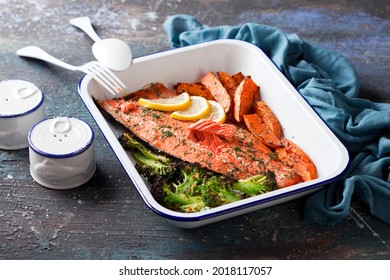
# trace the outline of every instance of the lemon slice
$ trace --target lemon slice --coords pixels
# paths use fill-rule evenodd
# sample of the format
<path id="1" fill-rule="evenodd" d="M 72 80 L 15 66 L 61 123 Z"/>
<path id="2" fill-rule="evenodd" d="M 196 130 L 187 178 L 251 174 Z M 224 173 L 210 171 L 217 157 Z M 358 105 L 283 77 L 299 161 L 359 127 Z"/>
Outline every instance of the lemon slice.
<path id="1" fill-rule="evenodd" d="M 204 118 L 207 118 L 219 123 L 223 123 L 224 122 L 226 118 L 226 114 L 223 108 L 220 103 L 217 102 L 212 100 L 208 100 L 209 103 L 211 108 L 210 109 L 209 114 Z"/>
<path id="2" fill-rule="evenodd" d="M 171 115 L 172 118 L 185 121 L 193 120 L 197 120 L 200 119 L 209 114 L 210 110 L 210 105 L 208 101 L 203 97 L 199 96 L 190 96 L 191 101 L 191 105 L 188 108 L 181 110 L 174 111 Z"/>
<path id="3" fill-rule="evenodd" d="M 189 95 L 187 92 L 183 92 L 183 93 L 174 97 L 168 98 L 154 99 L 150 99 L 140 98 L 138 102 L 141 106 L 157 110 L 164 111 L 170 111 L 181 110 L 189 107 L 191 103 L 191 100 Z"/>

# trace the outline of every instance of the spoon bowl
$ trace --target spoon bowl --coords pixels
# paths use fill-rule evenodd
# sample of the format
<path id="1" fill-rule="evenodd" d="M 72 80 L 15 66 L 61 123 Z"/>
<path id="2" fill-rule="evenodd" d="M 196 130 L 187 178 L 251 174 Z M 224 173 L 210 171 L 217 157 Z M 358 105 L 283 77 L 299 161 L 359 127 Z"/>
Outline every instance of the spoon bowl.
<path id="1" fill-rule="evenodd" d="M 114 38 L 109 38 L 94 42 L 92 47 L 92 51 L 96 59 L 101 63 L 112 70 L 119 71 L 125 70 L 130 64 L 132 59 L 132 54 L 128 46 L 124 41 Z"/>
<path id="2" fill-rule="evenodd" d="M 92 26 L 90 19 L 87 17 L 79 17 L 78 18 L 74 18 L 69 21 L 73 25 L 84 31 L 91 39 L 95 41 L 92 47 L 93 54 L 97 60 L 105 66 L 115 71 L 122 71 L 129 67 L 132 61 L 132 53 L 130 48 L 124 41 L 114 38 L 110 38 L 102 39 L 97 35 Z"/>

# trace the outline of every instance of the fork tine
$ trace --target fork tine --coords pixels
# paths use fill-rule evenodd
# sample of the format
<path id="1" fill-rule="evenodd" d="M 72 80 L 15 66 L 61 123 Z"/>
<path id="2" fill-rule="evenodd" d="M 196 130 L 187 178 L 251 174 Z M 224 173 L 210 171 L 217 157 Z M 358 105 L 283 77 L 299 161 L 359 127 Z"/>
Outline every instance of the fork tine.
<path id="1" fill-rule="evenodd" d="M 113 80 L 117 82 L 117 86 L 119 83 L 119 87 L 120 87 L 125 90 L 126 86 L 110 69 L 103 65 L 99 63 L 98 62 L 99 67 L 101 67 L 107 75 L 109 75 Z"/>
<path id="2" fill-rule="evenodd" d="M 90 66 L 90 70 L 98 77 L 108 86 L 115 92 L 120 92 L 120 86 L 116 85 L 110 78 L 105 75 L 105 74 L 98 65 L 92 65 L 94 66 Z"/>
<path id="3" fill-rule="evenodd" d="M 99 72 L 95 70 L 91 70 L 90 68 L 86 68 L 85 71 L 85 73 L 89 75 L 106 89 L 114 96 L 116 96 L 116 92 L 112 86 L 106 83 L 107 79 L 103 80 L 101 77 L 100 72 Z"/>
<path id="4" fill-rule="evenodd" d="M 92 72 L 102 80 L 116 93 L 122 92 L 126 87 L 114 73 L 110 70 L 104 66 L 97 62 L 94 62 L 89 65 L 89 70 Z"/>

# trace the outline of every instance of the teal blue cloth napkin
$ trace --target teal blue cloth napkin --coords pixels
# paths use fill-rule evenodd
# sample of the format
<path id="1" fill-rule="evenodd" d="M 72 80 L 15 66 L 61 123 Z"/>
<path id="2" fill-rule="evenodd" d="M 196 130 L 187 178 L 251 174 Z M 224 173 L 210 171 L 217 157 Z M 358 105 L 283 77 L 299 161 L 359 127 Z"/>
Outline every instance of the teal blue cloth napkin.
<path id="1" fill-rule="evenodd" d="M 347 148 L 350 154 L 351 161 L 347 172 L 340 178 L 319 191 L 308 197 L 304 211 L 304 216 L 307 221 L 319 224 L 334 224 L 347 217 L 350 211 L 352 197 L 359 199 L 366 203 L 372 215 L 390 224 L 390 103 L 375 103 L 358 97 L 359 87 L 359 80 L 353 67 L 346 58 L 337 53 L 310 45 L 295 34 L 287 34 L 274 27 L 252 23 L 248 23 L 241 26 L 225 26 L 209 27 L 202 24 L 194 17 L 187 15 L 176 15 L 167 18 L 164 24 L 164 29 L 167 33 L 173 48 L 181 47 L 218 39 L 234 39 L 247 41 L 261 48 L 264 52 L 282 72 L 320 116 Z"/>

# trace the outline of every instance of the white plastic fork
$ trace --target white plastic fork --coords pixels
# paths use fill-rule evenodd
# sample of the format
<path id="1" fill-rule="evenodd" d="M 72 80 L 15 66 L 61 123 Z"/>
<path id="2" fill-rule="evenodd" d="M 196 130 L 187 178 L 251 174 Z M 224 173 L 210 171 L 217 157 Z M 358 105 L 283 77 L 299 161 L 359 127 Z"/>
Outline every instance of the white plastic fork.
<path id="1" fill-rule="evenodd" d="M 96 61 L 92 61 L 80 66 L 74 66 L 58 59 L 54 57 L 45 51 L 40 48 L 36 46 L 27 46 L 16 51 L 16 54 L 23 57 L 27 57 L 39 59 L 53 64 L 66 69 L 73 71 L 80 71 L 90 76 L 110 92 L 114 96 L 124 91 L 126 88 L 125 84 L 109 69 L 100 63 Z"/>

